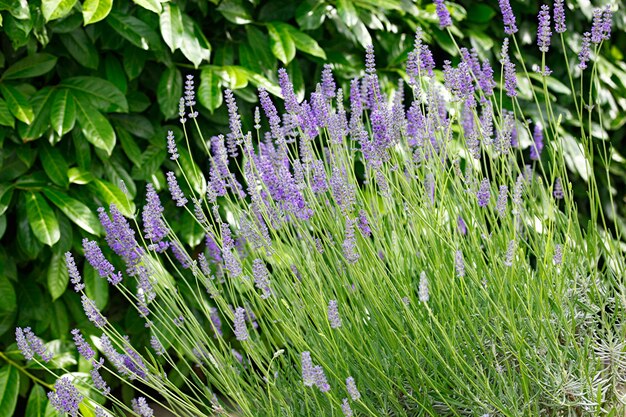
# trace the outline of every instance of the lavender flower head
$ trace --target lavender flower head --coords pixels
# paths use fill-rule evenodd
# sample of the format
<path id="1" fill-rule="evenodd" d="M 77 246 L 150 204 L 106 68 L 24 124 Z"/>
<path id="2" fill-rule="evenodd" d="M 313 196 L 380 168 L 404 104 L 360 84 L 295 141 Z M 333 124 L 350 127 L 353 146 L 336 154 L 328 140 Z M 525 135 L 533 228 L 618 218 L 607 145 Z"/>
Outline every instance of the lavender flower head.
<path id="1" fill-rule="evenodd" d="M 556 179 L 553 188 L 553 195 L 555 199 L 563 199 L 564 197 L 564 192 L 561 181 L 561 177 L 557 178 Z"/>
<path id="2" fill-rule="evenodd" d="M 116 285 L 120 283 L 122 279 L 121 273 L 115 273 L 115 269 L 111 263 L 106 259 L 98 245 L 95 241 L 89 241 L 86 237 L 82 242 L 85 253 L 85 256 L 90 265 L 95 269 L 102 278 L 106 278 L 112 285 Z"/>
<path id="3" fill-rule="evenodd" d="M 544 146 L 543 141 L 543 135 L 542 128 L 540 124 L 535 124 L 533 134 L 533 144 L 531 144 L 530 153 L 530 160 L 539 160 L 541 155 L 542 150 Z"/>
<path id="4" fill-rule="evenodd" d="M 500 8 L 503 18 L 504 27 L 504 31 L 507 35 L 511 35 L 515 34 L 518 30 L 514 13 L 513 12 L 509 0 L 499 0 L 499 4 Z"/>
<path id="5" fill-rule="evenodd" d="M 181 207 L 186 205 L 188 201 L 181 190 L 178 184 L 176 177 L 174 173 L 170 171 L 166 175 L 169 189 L 173 199 L 178 207 Z"/>
<path id="6" fill-rule="evenodd" d="M 340 328 L 342 325 L 342 321 L 339 315 L 337 304 L 337 300 L 330 300 L 328 306 L 327 313 L 328 319 L 330 323 L 330 327 L 334 329 Z"/>
<path id="7" fill-rule="evenodd" d="M 479 189 L 476 194 L 478 202 L 479 207 L 486 207 L 488 204 L 491 196 L 490 189 L 490 184 L 488 178 L 483 178 L 483 180 L 481 181 Z"/>
<path id="8" fill-rule="evenodd" d="M 590 58 L 590 51 L 591 35 L 589 32 L 585 32 L 582 39 L 581 44 L 581 49 L 578 55 L 579 61 L 578 67 L 582 70 L 587 69 L 587 63 Z"/>
<path id="9" fill-rule="evenodd" d="M 72 333 L 74 342 L 80 355 L 84 358 L 89 361 L 95 356 L 95 352 L 91 347 L 84 339 L 79 329 L 74 329 L 70 332 Z"/>
<path id="10" fill-rule="evenodd" d="M 48 352 L 42 340 L 33 333 L 30 327 L 27 327 L 23 329 L 18 327 L 15 331 L 18 348 L 27 360 L 32 360 L 36 354 L 45 362 L 52 360 L 52 354 Z"/>
<path id="11" fill-rule="evenodd" d="M 131 402 L 133 410 L 137 414 L 142 417 L 152 417 L 154 413 L 152 409 L 149 406 L 145 398 L 143 397 L 139 397 L 136 399 L 133 398 Z"/>
<path id="12" fill-rule="evenodd" d="M 351 417 L 353 416 L 353 412 L 351 408 L 347 398 L 344 398 L 342 402 L 341 407 L 343 413 L 345 417 Z"/>
<path id="13" fill-rule="evenodd" d="M 436 7 L 436 11 L 439 21 L 439 25 L 441 29 L 452 26 L 452 20 L 449 12 L 444 3 L 444 0 L 434 0 Z"/>
<path id="14" fill-rule="evenodd" d="M 159 197 L 151 183 L 146 184 L 146 205 L 143 207 L 142 216 L 144 235 L 145 239 L 149 240 L 151 243 L 148 248 L 157 252 L 162 252 L 167 249 L 168 244 L 162 240 L 167 236 L 168 230 L 166 225 L 162 218 L 163 208 Z"/>
<path id="15" fill-rule="evenodd" d="M 65 261 L 69 276 L 73 285 L 74 283 L 74 291 L 78 292 L 82 291 L 85 287 L 83 283 L 79 272 L 76 266 L 75 261 L 70 251 L 65 253 Z"/>
<path id="16" fill-rule="evenodd" d="M 97 307 L 96 308 L 95 302 L 90 299 L 84 294 L 81 298 L 82 305 L 85 313 L 87 317 L 97 328 L 101 328 L 105 326 L 106 322 L 106 318 L 102 315 Z"/>
<path id="17" fill-rule="evenodd" d="M 351 376 L 349 376 L 346 380 L 346 388 L 350 396 L 353 401 L 357 401 L 361 398 L 361 394 L 360 393 L 356 386 L 355 379 Z"/>
<path id="18" fill-rule="evenodd" d="M 261 298 L 266 299 L 270 297 L 272 293 L 269 284 L 269 272 L 267 268 L 262 260 L 257 258 L 253 262 L 253 274 L 255 286 L 262 291 Z"/>
<path id="19" fill-rule="evenodd" d="M 315 376 L 311 356 L 309 351 L 305 351 L 301 353 L 301 365 L 303 382 L 305 386 L 310 387 L 314 385 L 315 381 Z"/>
<path id="20" fill-rule="evenodd" d="M 246 316 L 246 310 L 241 307 L 237 307 L 234 314 L 234 333 L 237 340 L 242 341 L 247 340 L 249 336 L 245 322 Z"/>
<path id="21" fill-rule="evenodd" d="M 455 267 L 457 274 L 457 276 L 461 278 L 465 276 L 465 266 L 463 254 L 461 250 L 457 250 L 455 253 Z"/>
<path id="22" fill-rule="evenodd" d="M 564 0 L 555 0 L 553 8 L 553 15 L 555 27 L 555 31 L 558 33 L 564 33 L 566 30 L 565 17 L 564 4 Z"/>
<path id="23" fill-rule="evenodd" d="M 170 159 L 174 161 L 176 161 L 179 157 L 173 131 L 168 131 L 167 138 L 167 142 L 168 152 L 170 155 Z"/>
<path id="24" fill-rule="evenodd" d="M 422 271 L 420 275 L 419 286 L 418 295 L 420 302 L 425 303 L 429 302 L 429 286 L 425 271 Z"/>
<path id="25" fill-rule="evenodd" d="M 67 413 L 74 417 L 78 416 L 79 409 L 79 405 L 82 401 L 83 397 L 72 383 L 69 378 L 59 378 L 54 385 L 54 391 L 48 393 L 48 397 L 50 402 L 56 410 L 62 413 Z"/>
<path id="26" fill-rule="evenodd" d="M 547 53 L 549 49 L 551 34 L 552 36 L 550 25 L 550 10 L 549 6 L 544 4 L 541 7 L 538 17 L 537 42 L 540 52 Z"/>
<path id="27" fill-rule="evenodd" d="M 332 68 L 330 64 L 325 64 L 322 73 L 322 93 L 326 99 L 332 99 L 336 94 L 336 85 L 334 79 L 333 80 Z"/>
<path id="28" fill-rule="evenodd" d="M 374 49 L 373 45 L 368 45 L 366 48 L 366 53 L 365 64 L 366 68 L 365 72 L 368 74 L 372 75 L 376 73 L 376 67 L 375 60 Z"/>

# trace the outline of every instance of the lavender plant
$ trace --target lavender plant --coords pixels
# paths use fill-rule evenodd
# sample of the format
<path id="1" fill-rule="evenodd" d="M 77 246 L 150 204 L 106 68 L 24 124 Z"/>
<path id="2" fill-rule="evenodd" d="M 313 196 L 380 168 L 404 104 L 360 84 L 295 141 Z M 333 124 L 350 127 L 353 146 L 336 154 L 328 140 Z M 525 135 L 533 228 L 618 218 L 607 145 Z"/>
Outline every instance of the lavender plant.
<path id="1" fill-rule="evenodd" d="M 147 202 L 140 216 L 125 218 L 115 206 L 98 210 L 108 246 L 125 262 L 126 271 L 116 271 L 95 242 L 83 241 L 86 260 L 132 304 L 151 332 L 150 348 L 139 348 L 87 298 L 71 253 L 65 257 L 75 290 L 80 293 L 87 318 L 102 331 L 101 337 L 87 342 L 78 329 L 72 332 L 78 351 L 90 369 L 92 387 L 102 395 L 90 396 L 67 375 L 61 375 L 48 396 L 56 410 L 71 414 L 153 416 L 151 404 L 159 404 L 180 416 L 234 415 L 251 416 L 357 416 L 480 415 L 499 416 L 616 415 L 626 404 L 626 368 L 624 262 L 619 233 L 607 228 L 593 172 L 589 172 L 589 195 L 596 223 L 579 224 L 562 151 L 561 119 L 544 93 L 535 95 L 538 117 L 527 120 L 515 89 L 520 78 L 531 82 L 516 35 L 516 20 L 507 0 L 500 1 L 506 35 L 499 66 L 480 60 L 476 52 L 458 47 L 461 60 L 455 67 L 447 60 L 439 71 L 419 29 L 407 64 L 406 87 L 401 79 L 394 97 L 386 97 L 379 88 L 373 47 L 367 49 L 365 77 L 353 80 L 349 93 L 336 86 L 330 66 L 323 69 L 322 81 L 306 101 L 298 102 L 286 70 L 278 72 L 286 111 L 281 114 L 265 90 L 259 91 L 261 109 L 254 113 L 254 132 L 244 131 L 233 94 L 226 90 L 231 131 L 205 139 L 197 125 L 193 81 L 190 76 L 179 110 L 185 138 L 167 137 L 167 147 L 179 170 L 166 174 L 169 190 L 177 208 L 189 212 L 207 236 L 201 252 L 195 254 L 169 229 L 156 184 L 147 186 Z M 589 86 L 572 87 L 586 162 L 593 166 L 594 150 L 589 131 L 594 114 L 595 59 L 610 34 L 611 8 L 596 10 L 592 27 L 582 38 L 578 67 L 591 72 Z M 192 130 L 201 138 L 208 156 L 209 180 L 199 190 L 185 186 L 196 173 L 181 169 L 177 146 L 188 146 Z M 537 45 L 546 57 L 555 33 L 567 30 L 563 1 L 556 1 L 553 9 L 544 4 L 538 18 Z M 50 359 L 43 343 L 28 329 L 16 329 L 17 343 L 27 359 L 38 362 Z M 134 389 L 137 396 L 127 405 L 108 388 L 113 378 Z M 450 35 L 451 17 L 443 1 L 436 1 L 437 14 Z M 545 92 L 550 70 L 541 62 L 537 90 Z M 608 166 L 610 149 L 600 155 Z"/>

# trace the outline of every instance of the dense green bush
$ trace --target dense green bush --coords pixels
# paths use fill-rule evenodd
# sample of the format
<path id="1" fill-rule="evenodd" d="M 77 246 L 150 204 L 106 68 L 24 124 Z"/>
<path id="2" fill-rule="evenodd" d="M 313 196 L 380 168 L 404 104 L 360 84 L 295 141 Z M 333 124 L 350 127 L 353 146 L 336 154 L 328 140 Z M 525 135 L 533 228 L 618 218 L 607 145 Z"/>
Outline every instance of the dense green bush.
<path id="1" fill-rule="evenodd" d="M 58 339 L 58 353 L 64 353 L 69 326 L 81 317 L 79 297 L 67 290 L 68 276 L 63 264 L 63 252 L 72 249 L 79 252 L 83 235 L 101 236 L 101 228 L 92 210 L 113 202 L 128 215 L 136 209 L 131 202 L 149 179 L 161 189 L 165 184 L 163 168 L 174 169 L 165 149 L 166 130 L 173 130 L 178 138 L 183 136 L 176 124 L 179 97 L 187 74 L 197 75 L 199 104 L 205 108 L 198 121 L 206 139 L 229 123 L 222 102 L 222 88 L 234 88 L 243 114 L 252 114 L 258 86 L 279 95 L 275 70 L 286 67 L 299 99 L 315 87 L 323 63 L 332 62 L 338 81 L 344 85 L 363 70 L 364 46 L 374 44 L 379 61 L 386 66 L 379 68 L 383 90 L 393 91 L 397 75 L 404 75 L 403 64 L 412 45 L 415 27 L 424 27 L 426 40 L 433 45 L 436 61 L 442 53 L 457 54 L 450 37 L 438 28 L 434 6 L 429 2 L 354 0 L 324 1 L 197 1 L 161 2 L 156 0 L 90 1 L 0 1 L 1 30 L 0 39 L 0 245 L 0 349 L 11 358 L 14 325 L 31 325 L 48 340 Z M 603 94 L 598 102 L 604 118 L 593 134 L 621 149 L 626 118 L 626 66 L 620 51 L 626 47 L 626 20 L 621 10 L 615 14 L 615 37 L 606 57 L 599 58 Z M 470 43 L 486 58 L 497 56 L 502 30 L 497 2 L 460 1 L 449 5 L 455 24 L 453 32 Z M 143 324 L 133 316 L 124 316 L 109 299 L 108 289 L 89 266 L 83 267 L 88 293 L 112 318 L 143 335 Z M 513 6 L 521 21 L 522 41 L 533 43 L 537 3 L 519 1 Z M 576 128 L 571 117 L 563 121 L 568 147 L 564 152 L 570 167 L 577 176 L 585 173 L 576 144 Z M 566 34 L 565 42 L 577 51 L 578 33 L 589 26 L 590 14 L 581 2 L 579 10 L 567 12 L 573 30 Z M 203 231 L 180 215 L 172 227 L 194 249 L 203 240 Z M 180 149 L 182 167 L 199 173 L 192 185 L 200 191 L 206 166 L 194 170 L 188 150 Z M 563 94 L 568 86 L 560 82 L 568 68 L 556 66 L 549 86 L 552 92 Z M 613 184 L 623 185 L 626 174 L 623 163 L 613 164 Z M 123 179 L 131 199 L 127 200 L 116 184 Z M 531 97 L 531 85 L 519 86 L 524 99 Z M 203 149 L 197 135 L 190 151 L 194 153 Z M 28 394 L 27 379 L 22 377 L 21 394 Z M 67 352 L 62 360 L 69 364 L 77 360 Z M 587 186 L 574 183 L 580 198 Z M 567 101 L 556 104 L 559 111 L 572 106 Z M 78 325 L 90 334 L 90 324 L 83 321 Z M 620 226 L 626 213 L 617 213 Z"/>

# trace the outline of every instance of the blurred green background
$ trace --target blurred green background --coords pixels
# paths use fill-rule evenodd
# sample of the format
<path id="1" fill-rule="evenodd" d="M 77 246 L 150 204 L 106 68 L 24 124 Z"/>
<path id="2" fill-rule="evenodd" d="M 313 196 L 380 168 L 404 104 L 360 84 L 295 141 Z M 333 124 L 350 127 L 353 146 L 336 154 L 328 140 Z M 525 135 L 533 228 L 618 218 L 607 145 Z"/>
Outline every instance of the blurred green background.
<path id="1" fill-rule="evenodd" d="M 176 168 L 166 155 L 166 131 L 173 130 L 179 139 L 178 104 L 187 74 L 195 75 L 200 124 L 205 138 L 228 130 L 228 118 L 222 98 L 224 88 L 234 89 L 246 128 L 251 128 L 257 88 L 261 86 L 279 96 L 276 69 L 286 67 L 299 98 L 314 89 L 324 63 L 331 63 L 338 82 L 346 88 L 351 78 L 364 74 L 364 47 L 373 43 L 383 89 L 391 92 L 404 74 L 404 62 L 413 45 L 415 29 L 422 26 L 439 68 L 448 56 L 459 57 L 448 34 L 440 30 L 432 2 L 400 0 L 275 1 L 253 0 L 194 0 L 170 2 L 155 0 L 0 0 L 0 353 L 3 385 L 19 382 L 19 390 L 0 390 L 0 417 L 23 414 L 28 401 L 38 401 L 42 394 L 23 374 L 8 371 L 7 359 L 24 365 L 14 346 L 14 326 L 31 326 L 44 340 L 56 340 L 57 364 L 87 371 L 88 364 L 77 362 L 69 330 L 77 326 L 87 334 L 96 334 L 95 328 L 84 318 L 79 297 L 69 288 L 63 253 L 73 251 L 84 274 L 87 295 L 136 342 L 146 339 L 143 323 L 134 313 L 126 314 L 125 302 L 87 265 L 82 266 L 81 241 L 84 237 L 100 239 L 102 231 L 94 212 L 97 207 L 114 203 L 128 216 L 140 205 L 147 180 L 164 189 L 164 171 Z M 610 220 L 626 233 L 624 138 L 626 117 L 626 14 L 620 9 L 614 15 L 613 37 L 598 58 L 601 84 L 597 105 L 602 109 L 603 121 L 593 126 L 594 143 L 610 142 L 614 149 L 611 173 L 612 189 L 603 176 L 603 202 L 613 193 L 619 212 Z M 454 21 L 453 32 L 465 47 L 475 47 L 481 57 L 496 62 L 504 34 L 497 0 L 447 2 Z M 584 172 L 581 167 L 566 68 L 549 62 L 563 59 L 550 54 L 547 63 L 554 71 L 549 86 L 556 108 L 565 115 L 562 133 L 574 190 L 582 217 L 587 216 Z M 589 30 L 593 8 L 603 4 L 568 0 L 566 41 L 575 79 L 581 77 L 576 61 L 582 32 Z M 538 2 L 512 0 L 512 8 L 516 14 L 527 65 L 540 61 L 539 52 L 534 44 Z M 192 250 L 202 244 L 203 235 L 196 223 L 173 211 L 169 202 L 165 208 L 173 228 Z M 137 197 L 138 205 L 129 204 L 117 185 L 123 179 L 132 198 Z M 182 166 L 189 169 L 192 163 L 187 150 L 180 149 Z M 531 85 L 520 80 L 521 98 L 530 98 Z M 563 49 L 555 36 L 552 51 Z M 206 173 L 207 165 L 198 158 L 200 170 Z M 193 151 L 202 152 L 196 136 Z M 593 168 L 603 174 L 602 161 Z M 133 393 L 121 391 L 126 399 Z"/>

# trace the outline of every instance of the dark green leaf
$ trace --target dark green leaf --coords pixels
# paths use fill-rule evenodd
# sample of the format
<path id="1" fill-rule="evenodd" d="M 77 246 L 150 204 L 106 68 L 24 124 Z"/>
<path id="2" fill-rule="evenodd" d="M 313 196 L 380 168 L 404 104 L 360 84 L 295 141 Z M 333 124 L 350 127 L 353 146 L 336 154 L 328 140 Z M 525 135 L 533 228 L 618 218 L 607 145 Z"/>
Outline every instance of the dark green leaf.
<path id="1" fill-rule="evenodd" d="M 135 208 L 135 204 L 127 198 L 123 192 L 116 186 L 107 181 L 96 179 L 87 186 L 96 193 L 99 198 L 108 205 L 113 204 L 117 207 L 124 216 L 131 217 L 134 215 Z"/>
<path id="2" fill-rule="evenodd" d="M 57 185 L 66 188 L 69 184 L 69 180 L 67 175 L 68 165 L 59 149 L 51 146 L 47 143 L 45 143 L 39 147 L 39 156 L 43 166 L 44 170 L 52 182 Z"/>
<path id="3" fill-rule="evenodd" d="M 113 0 L 85 0 L 82 5 L 84 24 L 86 25 L 100 21 L 107 17 L 111 10 L 112 6 Z"/>
<path id="4" fill-rule="evenodd" d="M 121 146 L 128 158 L 132 161 L 134 165 L 141 165 L 141 151 L 134 139 L 124 128 L 120 127 L 116 127 L 117 136 L 120 140 Z"/>
<path id="5" fill-rule="evenodd" d="M 159 14 L 162 12 L 162 8 L 161 3 L 159 0 L 133 0 L 133 2 L 148 10 L 149 10 L 157 14 Z"/>
<path id="6" fill-rule="evenodd" d="M 15 124 L 14 116 L 11 113 L 9 109 L 8 105 L 5 100 L 1 99 L 0 100 L 0 125 L 7 126 L 13 128 Z"/>
<path id="7" fill-rule="evenodd" d="M 142 113 L 153 103 L 147 95 L 140 91 L 132 90 L 127 95 L 127 99 L 129 107 L 129 111 L 132 113 Z"/>
<path id="8" fill-rule="evenodd" d="M 205 60 L 209 61 L 210 57 L 210 50 L 208 44 L 204 46 L 200 43 L 200 35 L 203 35 L 198 29 L 197 31 L 195 23 L 188 15 L 182 15 L 183 27 L 183 35 L 181 39 L 180 49 L 187 59 L 193 63 L 197 67 Z"/>
<path id="9" fill-rule="evenodd" d="M 217 8 L 218 11 L 229 21 L 235 24 L 239 24 L 239 25 L 251 23 L 252 21 L 251 8 L 248 1 L 238 0 L 223 0 Z"/>
<path id="10" fill-rule="evenodd" d="M 292 39 L 290 30 L 288 29 L 289 25 L 278 22 L 268 23 L 267 27 L 270 39 L 270 47 L 274 56 L 286 65 L 295 57 L 296 47 L 293 39 Z"/>
<path id="11" fill-rule="evenodd" d="M 45 391 L 40 385 L 34 384 L 28 399 L 27 405 L 25 413 L 25 417 L 45 417 L 45 411 L 48 400 L 46 396 Z"/>
<path id="12" fill-rule="evenodd" d="M 85 292 L 88 297 L 95 302 L 98 309 L 103 310 L 108 303 L 109 295 L 109 287 L 107 279 L 100 277 L 97 271 L 86 262 L 85 263 L 83 273 L 85 288 Z"/>
<path id="13" fill-rule="evenodd" d="M 144 68 L 145 63 L 147 59 L 147 55 L 145 51 L 129 44 L 124 48 L 123 63 L 124 69 L 129 79 L 132 80 L 136 78 L 140 75 Z"/>
<path id="14" fill-rule="evenodd" d="M 0 10 L 7 10 L 11 15 L 17 19 L 30 20 L 31 16 L 27 0 L 2 0 L 0 3 Z"/>
<path id="15" fill-rule="evenodd" d="M 81 129 L 86 139 L 96 147 L 104 150 L 110 155 L 115 145 L 116 141 L 115 133 L 108 119 L 87 102 L 80 100 L 76 100 L 77 116 L 78 121 L 82 129 Z"/>
<path id="16" fill-rule="evenodd" d="M 9 328 L 11 328 L 17 312 L 17 300 L 14 288 L 10 281 L 2 274 L 0 277 L 0 335 L 4 334 Z"/>
<path id="17" fill-rule="evenodd" d="M 116 126 L 120 126 L 127 130 L 131 134 L 138 137 L 149 140 L 153 138 L 155 134 L 154 127 L 149 119 L 145 116 L 130 114 L 125 114 L 121 115 L 115 115 L 111 117 Z M 163 144 L 163 139 L 159 137 L 159 143 Z"/>
<path id="18" fill-rule="evenodd" d="M 276 64 L 276 61 L 269 46 L 269 40 L 266 34 L 252 25 L 246 27 L 247 40 L 253 55 L 256 59 L 262 70 L 257 72 L 262 72 L 263 69 L 273 71 Z"/>
<path id="19" fill-rule="evenodd" d="M 58 251 L 54 251 L 49 263 L 49 266 L 47 276 L 47 283 L 48 289 L 53 301 L 60 297 L 66 290 L 69 280 L 69 276 L 67 268 L 65 264 L 64 256 Z"/>
<path id="20" fill-rule="evenodd" d="M 106 78 L 120 90 L 124 95 L 127 91 L 127 81 L 125 73 L 122 65 L 118 59 L 113 55 L 107 55 L 104 62 L 105 64 L 105 68 Z"/>
<path id="21" fill-rule="evenodd" d="M 44 18 L 46 22 L 57 19 L 62 18 L 69 14 L 72 9 L 78 0 L 42 0 L 42 5 L 41 7 Z"/>
<path id="22" fill-rule="evenodd" d="M 61 42 L 65 47 L 69 53 L 78 63 L 87 68 L 93 69 L 97 69 L 99 65 L 99 54 L 92 42 L 86 34 L 84 30 L 78 29 L 66 34 L 61 34 L 59 35 Z"/>
<path id="23" fill-rule="evenodd" d="M 25 214 L 18 216 L 18 220 L 17 245 L 19 249 L 27 259 L 34 259 L 38 256 L 42 249 L 43 245 L 32 232 L 27 215 Z M 25 212 L 24 204 L 19 204 L 20 209 Z"/>
<path id="24" fill-rule="evenodd" d="M 293 84 L 294 91 L 298 100 L 301 101 L 305 98 L 305 86 L 302 72 L 298 60 L 293 60 L 286 68 L 288 74 L 292 84 Z"/>
<path id="25" fill-rule="evenodd" d="M 9 85 L 2 83 L 4 84 L 0 84 L 0 89 L 8 105 L 9 109 L 17 119 L 29 125 L 34 119 L 34 112 L 26 97 L 19 91 L 15 88 Z"/>
<path id="26" fill-rule="evenodd" d="M 17 399 L 19 391 L 20 377 L 18 369 L 8 364 L 0 368 L 0 417 L 12 417 L 17 403 Z"/>
<path id="27" fill-rule="evenodd" d="M 55 90 L 49 87 L 45 87 L 40 90 L 31 98 L 30 103 L 32 106 L 35 117 L 34 121 L 29 125 L 18 124 L 18 131 L 23 141 L 25 142 L 37 139 L 47 132 L 50 126 L 50 118 L 51 104 L 54 97 Z"/>
<path id="28" fill-rule="evenodd" d="M 184 33 L 182 16 L 179 7 L 174 3 L 165 3 L 163 6 L 163 11 L 160 16 L 160 28 L 161 34 L 165 42 L 169 47 L 172 52 L 173 52 L 181 46 L 183 34 Z"/>
<path id="29" fill-rule="evenodd" d="M 137 47 L 146 50 L 159 50 L 161 45 L 160 40 L 156 32 L 151 29 L 149 25 L 136 17 L 123 14 L 113 11 L 110 15 L 106 22 L 121 36 Z"/>
<path id="30" fill-rule="evenodd" d="M 51 305 L 53 310 L 52 314 L 54 318 L 50 324 L 50 328 L 53 338 L 65 338 L 69 332 L 69 316 L 66 308 L 62 300 L 58 300 Z"/>
<path id="31" fill-rule="evenodd" d="M 0 239 L 3 237 L 5 232 L 6 232 L 7 222 L 7 216 L 3 215 L 0 215 Z"/>
<path id="32" fill-rule="evenodd" d="M 102 232 L 102 228 L 98 219 L 91 209 L 78 200 L 72 198 L 65 194 L 50 188 L 44 188 L 43 191 L 48 200 L 57 207 L 73 222 L 87 232 L 96 235 L 100 235 Z"/>
<path id="33" fill-rule="evenodd" d="M 179 98 L 183 89 L 182 84 L 182 74 L 176 67 L 170 67 L 165 69 L 160 79 L 157 89 L 157 98 L 161 111 L 166 118 L 169 119 L 175 118 L 178 114 Z"/>
<path id="34" fill-rule="evenodd" d="M 296 20 L 299 26 L 303 30 L 313 30 L 319 28 L 325 20 L 328 6 L 323 0 L 306 0 L 300 4 L 296 10 Z"/>
<path id="35" fill-rule="evenodd" d="M 68 169 L 68 176 L 70 183 L 82 185 L 87 184 L 94 180 L 94 177 L 92 173 L 88 171 L 82 170 L 76 167 Z"/>
<path id="36" fill-rule="evenodd" d="M 358 15 L 354 6 L 351 0 L 337 0 L 337 11 L 343 22 L 349 27 L 354 26 L 358 21 Z"/>
<path id="37" fill-rule="evenodd" d="M 200 76 L 201 81 L 198 90 L 198 99 L 200 103 L 210 111 L 212 112 L 220 106 L 223 100 L 220 85 L 220 80 L 218 74 L 217 75 L 213 66 L 204 66 Z"/>
<path id="38" fill-rule="evenodd" d="M 202 242 L 206 235 L 206 232 L 202 226 L 198 222 L 193 215 L 188 213 L 181 219 L 180 226 L 180 236 L 183 242 L 194 248 Z"/>
<path id="39" fill-rule="evenodd" d="M 0 184 L 0 215 L 3 215 L 9 206 L 13 193 L 13 189 L 14 191 L 13 185 Z"/>
<path id="40" fill-rule="evenodd" d="M 496 11 L 491 7 L 483 3 L 476 3 L 469 8 L 467 12 L 467 20 L 478 23 L 487 23 L 496 15 Z"/>
<path id="41" fill-rule="evenodd" d="M 76 106 L 73 97 L 68 89 L 58 89 L 54 95 L 50 109 L 50 120 L 52 127 L 58 136 L 62 136 L 70 131 L 74 128 L 76 117 Z"/>
<path id="42" fill-rule="evenodd" d="M 38 53 L 29 56 L 18 61 L 11 66 L 3 73 L 2 78 L 4 80 L 27 78 L 31 78 L 45 74 L 54 68 L 58 58 L 48 53 Z"/>
<path id="43" fill-rule="evenodd" d="M 141 154 L 141 163 L 132 169 L 131 174 L 135 179 L 144 180 L 149 180 L 152 175 L 157 171 L 165 159 L 167 154 L 164 147 L 151 145 Z"/>
<path id="44" fill-rule="evenodd" d="M 86 98 L 90 104 L 101 110 L 106 111 L 128 112 L 128 105 L 124 95 L 115 85 L 108 81 L 97 77 L 81 76 L 73 77 L 63 80 L 59 86 L 69 88 L 75 95 Z"/>
<path id="45" fill-rule="evenodd" d="M 177 150 L 180 156 L 179 159 L 182 169 L 185 173 L 188 180 L 191 186 L 199 195 L 203 195 L 206 191 L 205 186 L 206 186 L 206 182 L 202 173 L 200 169 L 195 162 L 194 162 L 186 148 L 181 147 Z"/>
<path id="46" fill-rule="evenodd" d="M 60 236 L 59 226 L 54 212 L 45 200 L 40 194 L 30 192 L 26 194 L 26 211 L 29 223 L 34 235 L 43 243 L 49 246 L 53 245 L 59 240 Z"/>

